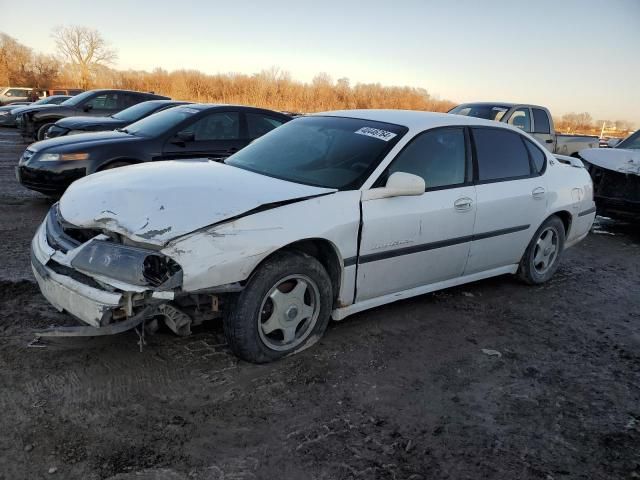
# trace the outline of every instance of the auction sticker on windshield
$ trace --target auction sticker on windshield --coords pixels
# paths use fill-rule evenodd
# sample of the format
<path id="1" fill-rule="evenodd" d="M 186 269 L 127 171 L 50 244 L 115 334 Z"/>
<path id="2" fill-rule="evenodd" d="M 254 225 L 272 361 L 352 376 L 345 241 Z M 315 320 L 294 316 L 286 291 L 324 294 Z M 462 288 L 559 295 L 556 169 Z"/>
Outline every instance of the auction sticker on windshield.
<path id="1" fill-rule="evenodd" d="M 388 141 L 394 138 L 397 134 L 387 131 L 370 127 L 362 127 L 354 133 L 364 135 L 379 139 L 384 141 Z"/>

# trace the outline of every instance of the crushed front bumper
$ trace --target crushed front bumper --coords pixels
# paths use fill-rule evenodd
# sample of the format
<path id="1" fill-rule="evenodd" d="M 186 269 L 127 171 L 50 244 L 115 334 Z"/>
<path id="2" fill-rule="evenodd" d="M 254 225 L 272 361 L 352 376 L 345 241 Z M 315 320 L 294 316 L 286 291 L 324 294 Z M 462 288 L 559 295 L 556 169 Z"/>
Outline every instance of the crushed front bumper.
<path id="1" fill-rule="evenodd" d="M 68 276 L 60 274 L 49 268 L 47 264 L 55 252 L 46 242 L 46 235 L 43 224 L 39 229 L 32 242 L 32 270 L 42 293 L 49 302 L 60 311 L 64 311 L 93 327 L 101 327 L 107 324 L 111 318 L 113 310 L 122 307 L 123 295 L 102 290 L 86 285 Z"/>

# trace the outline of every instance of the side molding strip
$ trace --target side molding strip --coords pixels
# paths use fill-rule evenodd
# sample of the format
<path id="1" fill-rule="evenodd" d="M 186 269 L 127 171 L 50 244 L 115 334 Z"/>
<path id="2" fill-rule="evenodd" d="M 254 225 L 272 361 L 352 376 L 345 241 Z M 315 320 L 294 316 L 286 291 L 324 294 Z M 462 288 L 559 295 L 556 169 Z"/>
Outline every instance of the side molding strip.
<path id="1" fill-rule="evenodd" d="M 596 212 L 596 207 L 593 207 L 589 209 L 579 213 L 578 216 L 579 217 L 585 216 L 593 213 Z"/>
<path id="2" fill-rule="evenodd" d="M 396 249 L 388 251 L 364 255 L 360 256 L 359 260 L 355 257 L 351 257 L 344 259 L 344 267 L 353 265 L 357 262 L 362 264 L 411 254 L 455 245 L 489 238 L 518 232 L 529 229 L 530 225 L 519 226 L 471 235 L 418 245 Z"/>

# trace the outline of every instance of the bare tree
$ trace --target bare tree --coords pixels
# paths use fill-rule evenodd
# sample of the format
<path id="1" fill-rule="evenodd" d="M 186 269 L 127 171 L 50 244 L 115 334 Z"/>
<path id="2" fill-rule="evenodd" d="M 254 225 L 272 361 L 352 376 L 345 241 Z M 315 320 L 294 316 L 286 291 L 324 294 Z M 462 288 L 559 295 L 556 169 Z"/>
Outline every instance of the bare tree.
<path id="1" fill-rule="evenodd" d="M 86 89 L 90 87 L 92 76 L 99 67 L 103 67 L 113 63 L 117 57 L 116 51 L 110 48 L 100 33 L 96 30 L 81 26 L 64 26 L 55 28 L 52 34 L 59 52 L 77 71 L 81 88 Z"/>

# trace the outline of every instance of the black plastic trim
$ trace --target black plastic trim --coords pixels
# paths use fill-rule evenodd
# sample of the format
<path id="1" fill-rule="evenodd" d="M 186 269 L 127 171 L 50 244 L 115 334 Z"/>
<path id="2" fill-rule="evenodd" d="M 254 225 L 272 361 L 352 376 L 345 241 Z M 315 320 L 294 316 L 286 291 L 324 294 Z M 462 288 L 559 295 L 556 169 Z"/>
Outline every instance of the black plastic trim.
<path id="1" fill-rule="evenodd" d="M 358 262 L 359 264 L 372 262 L 400 256 L 409 255 L 415 253 L 442 248 L 459 244 L 471 242 L 522 231 L 529 229 L 531 225 L 522 225 L 503 229 L 481 233 L 418 245 L 387 251 L 360 256 Z M 347 260 L 352 261 L 353 257 L 345 260 L 345 267 Z"/>
<path id="2" fill-rule="evenodd" d="M 578 215 L 578 217 L 580 217 L 588 215 L 596 212 L 596 207 L 593 207 L 589 209 L 581 212 Z"/>

